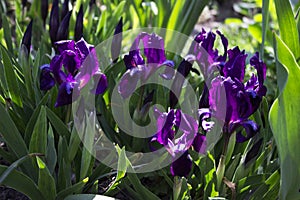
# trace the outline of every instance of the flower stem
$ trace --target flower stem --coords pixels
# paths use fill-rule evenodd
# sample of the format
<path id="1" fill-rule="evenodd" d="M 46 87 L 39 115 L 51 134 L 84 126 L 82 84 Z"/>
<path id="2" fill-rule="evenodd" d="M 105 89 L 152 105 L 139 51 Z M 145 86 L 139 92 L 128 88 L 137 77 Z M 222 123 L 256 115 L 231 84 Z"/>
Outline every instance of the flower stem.
<path id="1" fill-rule="evenodd" d="M 230 135 L 225 133 L 224 135 L 223 133 L 224 137 L 224 143 L 222 153 L 220 157 L 218 166 L 216 171 L 217 181 L 217 187 L 219 191 L 221 188 L 221 186 L 225 171 L 226 159 L 226 155 L 229 142 L 230 136 Z"/>

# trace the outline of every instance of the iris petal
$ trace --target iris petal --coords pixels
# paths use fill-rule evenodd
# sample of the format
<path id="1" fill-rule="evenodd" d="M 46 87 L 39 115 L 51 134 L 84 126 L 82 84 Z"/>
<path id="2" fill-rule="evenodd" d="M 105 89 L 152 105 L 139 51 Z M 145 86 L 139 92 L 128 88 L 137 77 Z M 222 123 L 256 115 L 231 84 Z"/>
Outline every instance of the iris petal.
<path id="1" fill-rule="evenodd" d="M 43 90 L 48 90 L 52 88 L 55 84 L 55 81 L 52 75 L 51 74 L 51 70 L 49 64 L 45 64 L 47 65 L 44 65 L 40 67 L 41 71 L 40 80 L 40 89 Z"/>
<path id="2" fill-rule="evenodd" d="M 91 91 L 93 93 L 97 95 L 100 94 L 104 93 L 104 92 L 108 86 L 107 78 L 106 78 L 105 74 L 104 74 L 100 72 L 96 73 L 93 77 L 95 86 L 94 87 Z"/>
<path id="3" fill-rule="evenodd" d="M 185 151 L 180 157 L 172 162 L 170 170 L 172 175 L 175 176 L 179 176 L 183 177 L 184 176 L 186 177 L 189 173 L 192 167 L 192 162 L 190 157 L 187 151 Z"/>
<path id="4" fill-rule="evenodd" d="M 207 145 L 206 136 L 198 133 L 195 138 L 193 142 L 193 146 L 196 152 L 197 151 L 199 153 L 203 154 L 207 151 L 206 150 Z"/>
<path id="5" fill-rule="evenodd" d="M 138 81 L 140 78 L 143 72 L 140 68 L 134 68 L 130 70 L 127 70 L 121 79 L 118 87 L 118 91 L 123 98 L 127 98 L 135 91 Z"/>
<path id="6" fill-rule="evenodd" d="M 243 135 L 242 130 L 238 131 L 236 134 L 236 141 L 239 143 L 241 143 L 249 139 L 258 133 L 259 129 L 259 127 L 254 121 L 248 120 L 247 121 L 243 121 L 237 124 L 236 128 L 241 127 L 245 130 L 246 135 Z"/>

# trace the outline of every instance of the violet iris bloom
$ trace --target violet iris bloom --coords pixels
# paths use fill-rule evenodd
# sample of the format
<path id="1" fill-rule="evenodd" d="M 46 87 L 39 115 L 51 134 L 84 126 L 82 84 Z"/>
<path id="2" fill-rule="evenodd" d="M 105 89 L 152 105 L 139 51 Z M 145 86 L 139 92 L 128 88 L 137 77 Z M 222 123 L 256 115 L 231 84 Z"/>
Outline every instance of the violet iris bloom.
<path id="1" fill-rule="evenodd" d="M 174 67 L 173 61 L 167 60 L 165 55 L 164 48 L 164 43 L 163 38 L 155 34 L 150 34 L 143 32 L 138 35 L 133 44 L 130 50 L 129 55 L 124 55 L 124 62 L 126 66 L 127 70 L 124 74 L 120 82 L 118 90 L 123 98 L 128 98 L 134 91 L 139 80 L 143 81 L 147 80 L 152 73 L 160 67 L 164 65 L 170 67 Z M 167 68 L 164 73 L 161 74 L 162 77 L 166 79 L 171 79 L 173 76 L 173 70 L 167 70 L 171 68 Z M 140 41 L 142 41 L 144 48 L 144 54 L 147 59 L 146 63 L 144 59 L 141 54 L 139 47 Z"/>
<path id="2" fill-rule="evenodd" d="M 195 38 L 196 43 L 193 43 L 193 44 L 190 49 L 190 52 L 195 55 L 196 59 L 196 61 L 200 67 L 202 72 L 205 79 L 206 80 L 211 79 L 212 76 L 214 72 L 218 70 L 220 66 L 223 66 L 225 61 L 226 61 L 227 55 L 228 41 L 227 39 L 221 32 L 217 31 L 217 33 L 220 37 L 223 45 L 224 50 L 224 54 L 220 55 L 217 49 L 214 49 L 214 43 L 217 35 L 212 32 L 206 32 L 203 28 L 202 30 Z"/>
<path id="3" fill-rule="evenodd" d="M 195 151 L 204 154 L 206 150 L 206 139 L 205 135 L 199 133 L 198 130 L 199 129 L 198 122 L 194 118 L 189 115 L 185 114 L 180 110 L 176 110 L 172 109 L 167 113 L 163 113 L 156 109 L 154 110 L 157 120 L 157 127 L 158 131 L 151 141 L 153 142 L 156 141 L 165 147 L 172 156 L 173 157 L 173 161 L 170 168 L 172 176 L 187 176 L 191 169 L 192 165 L 192 161 L 188 153 L 188 149 L 193 147 Z M 210 117 L 209 109 L 204 109 L 199 111 L 199 115 L 201 122 L 200 126 L 204 131 L 208 131 L 213 126 L 212 122 L 205 121 Z M 175 138 L 175 129 L 182 133 L 179 137 Z"/>
<path id="4" fill-rule="evenodd" d="M 244 84 L 244 78 L 247 54 L 243 51 L 241 51 L 238 47 L 228 50 L 228 41 L 226 37 L 218 31 L 217 32 L 221 39 L 224 50 L 224 54 L 219 54 L 218 50 L 214 48 L 214 43 L 217 35 L 212 32 L 207 32 L 203 29 L 195 38 L 196 43 L 191 47 L 190 52 L 194 54 L 206 81 L 205 86 L 200 99 L 199 108 L 210 108 L 213 117 L 214 117 L 223 124 L 223 133 L 229 135 L 235 131 L 238 131 L 236 136 L 237 142 L 243 142 L 254 136 L 259 130 L 259 126 L 254 122 L 248 119 L 258 108 L 263 97 L 266 93 L 267 88 L 263 85 L 266 75 L 266 66 L 259 58 L 258 52 L 250 59 L 250 64 L 257 70 L 257 75 L 253 74 L 250 79 Z M 207 52 L 203 54 L 203 48 Z M 217 77 L 215 73 L 219 74 Z M 245 134 L 242 133 L 244 129 Z"/>
<path id="5" fill-rule="evenodd" d="M 58 96 L 55 105 L 57 107 L 69 104 L 76 100 L 80 93 L 80 91 L 90 80 L 92 78 L 94 79 L 94 83 L 97 83 L 91 91 L 94 94 L 100 94 L 104 92 L 107 87 L 107 79 L 105 75 L 99 71 L 99 66 L 95 50 L 93 46 L 86 43 L 83 38 L 76 43 L 71 40 L 60 41 L 55 43 L 57 47 L 59 54 L 53 57 L 50 63 L 41 67 L 40 86 L 40 90 L 49 90 L 57 83 L 59 86 Z"/>
<path id="6" fill-rule="evenodd" d="M 228 50 L 229 59 L 221 69 L 220 71 L 220 75 L 216 77 L 212 80 L 211 87 L 209 90 L 209 102 L 212 113 L 213 116 L 224 124 L 223 129 L 223 134 L 230 134 L 236 131 L 236 142 L 243 142 L 254 136 L 259 131 L 259 127 L 255 122 L 248 119 L 258 108 L 262 99 L 266 94 L 267 88 L 263 85 L 266 74 L 266 66 L 259 58 L 258 52 L 250 59 L 250 64 L 257 70 L 257 75 L 253 74 L 250 79 L 245 83 L 243 83 L 245 71 L 245 62 L 247 55 L 236 46 L 234 49 Z M 244 129 L 245 134 L 242 133 Z"/>

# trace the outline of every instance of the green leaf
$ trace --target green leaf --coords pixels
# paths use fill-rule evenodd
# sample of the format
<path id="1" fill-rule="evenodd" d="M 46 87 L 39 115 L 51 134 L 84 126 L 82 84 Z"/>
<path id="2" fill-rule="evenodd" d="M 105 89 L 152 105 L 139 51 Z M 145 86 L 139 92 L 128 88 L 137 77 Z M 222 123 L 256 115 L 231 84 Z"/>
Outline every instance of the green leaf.
<path id="1" fill-rule="evenodd" d="M 8 20 L 4 12 L 1 17 L 2 17 L 2 25 L 4 32 L 4 36 L 7 48 L 8 48 L 9 52 L 13 53 L 12 39 L 11 32 L 11 28 L 10 28 Z"/>
<path id="2" fill-rule="evenodd" d="M 28 152 L 26 145 L 24 141 L 17 128 L 5 109 L 4 108 L 2 104 L 0 104 L 0 111 L 1 115 L 0 126 L 0 133 L 5 141 L 6 143 L 18 158 L 20 158 L 27 154 Z"/>
<path id="3" fill-rule="evenodd" d="M 47 92 L 42 99 L 39 104 L 35 109 L 26 126 L 25 133 L 25 140 L 26 144 L 29 144 L 34 128 L 35 125 L 37 120 L 38 120 L 38 116 L 40 112 L 42 105 L 45 105 L 47 103 L 49 96 L 49 92 Z"/>
<path id="4" fill-rule="evenodd" d="M 46 200 L 54 200 L 56 196 L 56 192 L 55 181 L 53 177 L 51 175 L 45 163 L 38 157 L 36 157 L 36 159 L 39 169 L 39 173 L 38 186 L 40 190 L 43 194 Z"/>
<path id="5" fill-rule="evenodd" d="M 300 159 L 299 155 L 300 149 L 300 139 L 299 135 L 300 129 L 300 125 L 297 121 L 300 117 L 300 93 L 295 91 L 299 91 L 300 87 L 299 76 L 300 78 L 300 70 L 296 60 L 293 54 L 286 44 L 275 34 L 275 52 L 277 63 L 277 67 L 279 94 L 278 98 L 274 102 L 269 113 L 269 121 L 277 146 L 280 159 L 281 178 L 280 197 L 282 199 L 299 199 L 300 195 L 299 191 L 300 187 Z"/>
<path id="6" fill-rule="evenodd" d="M 102 195 L 86 194 L 79 194 L 77 195 L 73 195 L 69 196 L 66 198 L 64 199 L 67 200 L 117 200 L 114 198 Z"/>
<path id="7" fill-rule="evenodd" d="M 10 57 L 5 49 L 1 46 L 2 58 L 3 63 L 4 67 L 5 79 L 6 77 L 7 84 L 12 101 L 21 107 L 23 106 L 22 101 L 20 97 L 20 91 L 19 86 L 17 81 L 17 77 L 15 73 L 14 67 L 10 58 Z"/>
<path id="8" fill-rule="evenodd" d="M 63 200 L 64 199 L 69 195 L 76 193 L 80 193 L 82 190 L 85 184 L 88 182 L 89 178 L 86 178 L 81 181 L 64 190 L 63 190 L 57 194 L 57 198 L 55 199 L 59 200 Z"/>
<path id="9" fill-rule="evenodd" d="M 279 0 L 275 0 L 275 4 L 278 21 L 280 32 L 280 36 L 282 40 L 288 47 L 295 57 L 297 60 L 300 56 L 300 44 L 298 32 L 296 23 L 291 5 L 289 1 Z"/>
<path id="10" fill-rule="evenodd" d="M 29 197 L 30 199 L 35 200 L 39 200 L 44 199 L 44 197 L 34 182 L 34 181 L 24 174 L 16 170 L 13 170 L 6 178 L 3 182 L 3 185 L 9 186 L 9 187 L 13 188 L 18 191 L 21 192 Z M 4 173 L 8 168 L 9 167 L 0 165 L 0 174 Z"/>
<path id="11" fill-rule="evenodd" d="M 69 160 L 73 160 L 75 157 L 77 152 L 80 147 L 81 139 L 78 134 L 76 128 L 73 128 L 72 131 L 70 139 L 69 147 L 68 158 Z"/>
<path id="12" fill-rule="evenodd" d="M 28 49 L 22 44 L 20 49 L 19 52 L 19 56 L 18 60 L 22 68 L 22 71 L 24 75 L 24 79 L 27 95 L 29 99 L 30 97 L 31 102 L 35 104 L 35 99 L 33 85 L 32 73 L 32 69 L 30 65 L 30 61 L 29 56 L 31 55 L 28 55 L 30 50 L 26 50 Z"/>
<path id="13" fill-rule="evenodd" d="M 36 153 L 41 153 L 45 155 L 46 154 L 47 140 L 47 123 L 45 107 L 42 106 L 38 118 L 34 127 L 30 142 L 29 148 L 29 152 Z"/>
<path id="14" fill-rule="evenodd" d="M 2 184 L 9 175 L 14 170 L 22 163 L 29 158 L 33 156 L 36 156 L 40 154 L 29 154 L 25 156 L 24 156 L 21 158 L 12 163 L 1 175 L 0 178 L 0 185 Z"/>
<path id="15" fill-rule="evenodd" d="M 50 174 L 53 174 L 57 161 L 57 156 L 55 146 L 55 140 L 52 128 L 52 127 L 49 123 L 49 126 L 47 138 L 47 143 L 46 158 L 47 164 Z"/>
<path id="16" fill-rule="evenodd" d="M 10 163 L 11 163 L 15 160 L 14 155 L 10 152 L 7 151 L 2 148 L 4 147 L 0 147 L 0 156 L 6 161 Z"/>
<path id="17" fill-rule="evenodd" d="M 188 185 L 186 178 L 182 177 L 184 178 L 175 177 L 173 189 L 173 198 L 174 200 L 189 199 L 191 198 L 189 194 L 189 190 Z"/>
<path id="18" fill-rule="evenodd" d="M 46 106 L 47 116 L 54 128 L 57 132 L 59 135 L 63 136 L 70 137 L 70 133 L 67 127 L 66 126 L 59 118 L 55 113 L 48 108 Z"/>
<path id="19" fill-rule="evenodd" d="M 82 135 L 83 137 L 83 142 L 84 146 L 82 152 L 81 164 L 80 175 L 80 179 L 84 179 L 87 175 L 90 168 L 91 163 L 92 159 L 92 155 L 94 150 L 94 145 L 95 131 L 95 115 L 94 113 L 89 116 L 86 112 L 86 118 L 85 116 L 86 123 L 85 121 L 86 127 L 83 131 L 85 132 L 79 133 L 81 138 Z"/>
<path id="20" fill-rule="evenodd" d="M 120 152 L 119 151 L 118 166 L 118 170 L 117 175 L 113 183 L 106 192 L 105 194 L 110 194 L 110 192 L 117 188 L 117 187 L 120 183 L 120 180 L 125 177 L 126 172 L 128 165 L 125 149 L 124 146 Z"/>
<path id="21" fill-rule="evenodd" d="M 262 15 L 262 39 L 260 51 L 260 55 L 265 55 L 263 54 L 264 50 L 264 42 L 265 44 L 267 30 L 269 18 L 269 0 L 263 0 L 262 10 L 263 8 Z"/>

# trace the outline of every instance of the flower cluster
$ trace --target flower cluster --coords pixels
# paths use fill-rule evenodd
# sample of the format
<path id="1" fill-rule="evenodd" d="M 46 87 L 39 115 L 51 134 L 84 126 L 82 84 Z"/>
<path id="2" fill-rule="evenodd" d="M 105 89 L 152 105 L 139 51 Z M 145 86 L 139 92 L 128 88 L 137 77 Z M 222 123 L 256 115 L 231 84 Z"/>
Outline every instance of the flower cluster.
<path id="1" fill-rule="evenodd" d="M 244 50 L 242 51 L 237 47 L 228 50 L 228 41 L 220 32 L 216 32 L 220 35 L 224 48 L 224 55 L 219 55 L 218 50 L 213 49 L 216 36 L 214 33 L 203 30 L 196 36 L 195 41 L 200 45 L 194 47 L 194 51 L 197 57 L 197 61 L 202 67 L 204 62 L 208 66 L 203 68 L 203 75 L 207 78 L 206 85 L 207 89 L 202 92 L 205 92 L 201 95 L 207 98 L 201 102 L 207 102 L 199 105 L 204 107 L 209 106 L 212 116 L 223 124 L 223 134 L 229 135 L 236 131 L 237 131 L 236 138 L 237 142 L 243 142 L 254 136 L 259 130 L 259 126 L 253 121 L 248 119 L 258 108 L 262 100 L 262 97 L 266 95 L 267 88 L 264 85 L 264 80 L 266 77 L 266 65 L 259 59 L 259 55 L 257 52 L 250 60 L 250 65 L 256 69 L 257 74 L 252 74 L 251 78 L 246 82 L 244 84 L 244 79 L 247 55 Z M 208 58 L 199 53 L 199 47 L 204 48 L 208 54 Z M 217 70 L 218 76 L 214 75 Z M 245 129 L 246 135 L 242 134 Z"/>
<path id="2" fill-rule="evenodd" d="M 172 175 L 187 176 L 191 168 L 192 163 L 187 150 L 192 147 L 199 153 L 205 153 L 207 144 L 205 134 L 208 134 L 215 123 L 206 120 L 212 117 L 223 125 L 222 130 L 223 135 L 228 138 L 234 132 L 236 132 L 236 142 L 244 142 L 259 132 L 259 126 L 249 118 L 258 108 L 262 99 L 266 94 L 266 88 L 264 85 L 264 80 L 266 76 L 266 66 L 259 58 L 258 52 L 250 60 L 250 65 L 256 69 L 257 74 L 252 74 L 251 78 L 244 83 L 244 79 L 247 55 L 244 51 L 240 51 L 238 47 L 232 49 L 228 49 L 228 39 L 218 31 L 217 33 L 220 37 L 224 48 L 224 52 L 221 56 L 216 48 L 214 50 L 214 43 L 216 38 L 216 34 L 202 30 L 195 38 L 195 42 L 191 45 L 190 52 L 194 55 L 195 61 L 199 64 L 206 81 L 199 104 L 198 117 L 200 126 L 198 126 L 198 122 L 192 117 L 177 110 L 172 109 L 167 113 L 161 113 L 156 108 L 157 122 L 157 132 L 151 141 L 156 141 L 162 145 L 167 149 L 174 159 L 171 168 Z M 175 129 L 183 133 L 175 140 Z M 187 67 L 186 71 L 190 71 L 192 66 L 186 65 L 182 65 Z M 197 132 L 201 127 L 201 133 Z M 246 134 L 242 134 L 244 130 Z"/>
<path id="3" fill-rule="evenodd" d="M 167 66 L 166 71 L 160 75 L 165 79 L 169 79 L 173 77 L 173 70 L 168 70 L 170 66 L 173 69 L 174 65 L 173 61 L 167 60 L 165 54 L 164 47 L 164 43 L 163 39 L 159 36 L 155 34 L 149 34 L 142 31 L 136 38 L 130 50 L 129 55 L 125 55 L 123 60 L 126 66 L 127 70 L 124 75 L 123 75 L 119 85 L 119 92 L 123 98 L 128 98 L 134 91 L 139 80 L 144 81 L 157 69 L 162 66 Z M 139 45 L 142 40 L 144 47 L 144 54 L 147 60 L 147 64 L 145 61 L 140 51 Z"/>
<path id="4" fill-rule="evenodd" d="M 188 153 L 188 149 L 192 148 L 196 151 L 200 153 L 204 154 L 206 150 L 206 136 L 198 132 L 199 126 L 197 121 L 191 116 L 182 112 L 181 110 L 177 110 L 171 109 L 168 113 L 162 112 L 155 108 L 154 111 L 157 121 L 157 132 L 151 141 L 153 142 L 156 141 L 162 145 L 166 148 L 173 158 L 173 161 L 171 165 L 171 172 L 174 177 L 175 175 L 182 176 L 187 176 L 190 171 L 192 166 L 192 162 L 190 158 Z M 200 109 L 198 113 L 201 122 L 201 126 L 204 131 L 210 130 L 213 124 L 212 122 L 205 121 L 211 116 L 207 109 Z M 178 137 L 175 138 L 175 133 Z M 178 130 L 177 134 L 175 130 Z"/>
<path id="5" fill-rule="evenodd" d="M 54 56 L 49 64 L 41 65 L 40 88 L 42 90 L 49 90 L 57 83 L 59 86 L 58 96 L 55 105 L 55 107 L 66 105 L 71 103 L 79 97 L 80 91 L 93 77 L 95 85 L 91 90 L 92 93 L 97 94 L 101 94 L 106 90 L 107 86 L 107 79 L 105 75 L 100 72 L 97 58 L 95 50 L 93 46 L 86 43 L 83 38 L 76 43 L 72 40 L 68 40 L 60 41 L 55 43 L 59 53 L 59 55 Z"/>

